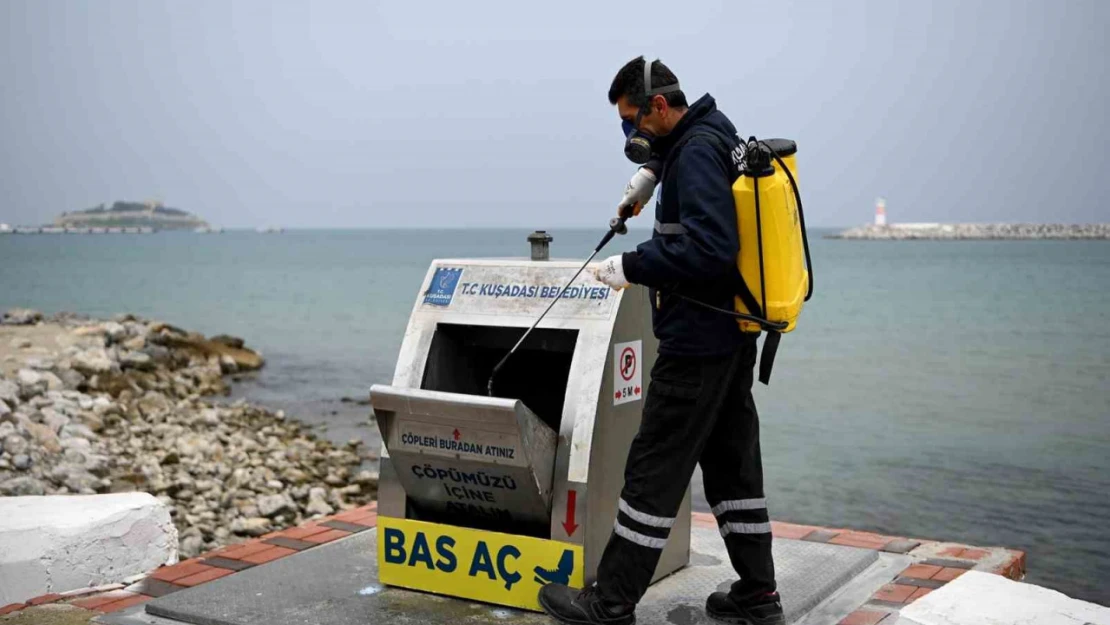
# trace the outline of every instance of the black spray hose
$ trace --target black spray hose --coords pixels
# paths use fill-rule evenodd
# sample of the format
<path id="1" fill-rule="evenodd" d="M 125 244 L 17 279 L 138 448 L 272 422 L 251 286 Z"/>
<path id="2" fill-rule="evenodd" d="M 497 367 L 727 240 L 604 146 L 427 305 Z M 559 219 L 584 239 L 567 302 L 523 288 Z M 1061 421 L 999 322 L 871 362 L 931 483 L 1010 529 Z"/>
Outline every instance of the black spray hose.
<path id="1" fill-rule="evenodd" d="M 610 228 L 588 258 L 534 323 L 521 337 L 508 353 L 494 366 L 487 384 L 488 396 L 493 397 L 493 384 L 495 376 L 540 322 L 559 300 L 571 285 L 600 251 L 606 245 L 618 234 L 625 234 L 627 230 L 625 223 L 630 216 L 631 206 L 621 210 L 621 216 L 614 218 L 610 221 Z"/>
<path id="2" fill-rule="evenodd" d="M 809 301 L 813 293 L 813 274 L 807 233 L 805 224 L 803 207 L 798 186 L 790 170 L 776 152 L 761 140 L 757 142 L 767 149 L 785 172 L 790 180 L 791 184 L 798 208 L 800 226 L 802 231 L 803 244 L 808 274 L 809 272 L 808 287 L 808 291 L 804 301 Z"/>

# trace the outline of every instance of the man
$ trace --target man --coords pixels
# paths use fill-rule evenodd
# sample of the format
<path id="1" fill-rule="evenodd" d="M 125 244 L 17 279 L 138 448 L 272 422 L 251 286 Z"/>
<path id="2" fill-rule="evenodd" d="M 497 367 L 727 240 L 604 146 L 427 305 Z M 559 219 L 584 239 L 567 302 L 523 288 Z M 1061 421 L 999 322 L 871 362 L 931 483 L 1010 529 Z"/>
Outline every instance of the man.
<path id="1" fill-rule="evenodd" d="M 735 128 L 707 94 L 689 106 L 674 74 L 658 60 L 648 68 L 649 83 L 645 79 L 645 61 L 641 56 L 625 65 L 614 78 L 608 96 L 626 126 L 626 153 L 655 170 L 638 170 L 618 211 L 630 206 L 635 215 L 652 193 L 656 174 L 662 184 L 653 236 L 631 252 L 606 259 L 595 272 L 599 280 L 617 289 L 636 283 L 648 287 L 652 305 L 653 329 L 660 343 L 644 405 L 641 425 L 629 452 L 616 522 L 600 563 L 595 584 L 580 591 L 556 584 L 544 585 L 538 598 L 545 611 L 565 623 L 634 624 L 635 607 L 646 591 L 697 463 L 702 467 L 706 497 L 716 517 L 732 565 L 740 577 L 727 592 L 710 593 L 705 609 L 711 617 L 730 623 L 767 624 L 784 622 L 774 575 L 769 518 L 764 497 L 757 414 L 752 395 L 756 348 L 754 335 L 740 332 L 736 319 L 696 303 L 732 310 L 739 239 L 731 186 L 739 173 L 733 155 L 741 154 Z"/>

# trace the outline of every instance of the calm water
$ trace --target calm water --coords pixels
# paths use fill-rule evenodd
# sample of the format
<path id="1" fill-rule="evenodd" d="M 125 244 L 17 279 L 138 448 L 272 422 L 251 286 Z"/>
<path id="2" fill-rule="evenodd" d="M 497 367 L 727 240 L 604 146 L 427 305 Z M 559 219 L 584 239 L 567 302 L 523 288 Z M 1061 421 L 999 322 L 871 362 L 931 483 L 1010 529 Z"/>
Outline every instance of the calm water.
<path id="1" fill-rule="evenodd" d="M 817 288 L 797 331 L 783 339 L 771 387 L 758 386 L 771 515 L 783 520 L 1028 550 L 1031 581 L 1086 599 L 1110 605 L 1110 531 L 1110 242 L 852 242 L 816 239 L 812 242 Z M 342 396 L 363 396 L 372 382 L 389 382 L 406 320 L 429 262 L 436 256 L 526 255 L 525 230 L 477 231 L 316 231 L 266 235 L 247 232 L 95 236 L 0 236 L 0 307 L 21 306 L 107 315 L 130 311 L 205 332 L 239 334 L 269 359 L 258 379 L 240 384 L 235 393 L 277 405 L 306 420 L 329 424 L 328 434 L 337 439 L 375 436 L 365 408 L 338 402 Z M 585 258 L 601 234 L 594 231 L 553 231 L 555 256 Z M 645 232 L 617 240 L 606 253 L 630 248 Z"/>

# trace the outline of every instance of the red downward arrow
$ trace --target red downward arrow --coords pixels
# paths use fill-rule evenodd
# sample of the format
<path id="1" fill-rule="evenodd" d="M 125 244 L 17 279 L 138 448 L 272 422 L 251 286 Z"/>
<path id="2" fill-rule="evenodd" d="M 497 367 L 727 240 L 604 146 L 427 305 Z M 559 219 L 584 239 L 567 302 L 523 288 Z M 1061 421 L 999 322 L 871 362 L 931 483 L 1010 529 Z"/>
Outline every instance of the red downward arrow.
<path id="1" fill-rule="evenodd" d="M 568 490 L 567 495 L 566 519 L 563 523 L 563 526 L 568 536 L 572 536 L 579 526 L 574 521 L 575 517 L 576 497 L 576 490 Z"/>
<path id="2" fill-rule="evenodd" d="M 455 429 L 453 433 L 454 440 L 458 441 L 460 437 L 460 433 L 458 429 Z"/>

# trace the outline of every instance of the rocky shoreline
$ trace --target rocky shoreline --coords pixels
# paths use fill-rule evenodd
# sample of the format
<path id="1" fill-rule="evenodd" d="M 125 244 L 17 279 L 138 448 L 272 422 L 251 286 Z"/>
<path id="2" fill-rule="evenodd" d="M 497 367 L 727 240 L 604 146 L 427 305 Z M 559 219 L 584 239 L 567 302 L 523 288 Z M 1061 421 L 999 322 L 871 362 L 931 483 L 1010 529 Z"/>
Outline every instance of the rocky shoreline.
<path id="1" fill-rule="evenodd" d="M 839 233 L 824 235 L 829 239 L 879 240 L 1106 240 L 1110 239 L 1110 224 L 913 224 L 867 225 L 849 229 Z"/>
<path id="2" fill-rule="evenodd" d="M 209 337 L 127 314 L 107 322 L 64 313 L 48 318 L 32 310 L 12 310 L 4 315 L 0 329 L 0 426 L 0 496 L 104 493 L 135 491 L 149 492 L 168 505 L 178 531 L 182 559 L 254 536 L 258 536 L 373 501 L 377 488 L 377 474 L 359 470 L 361 441 L 353 440 L 342 447 L 315 436 L 309 428 L 277 412 L 241 401 L 222 406 L 210 398 L 230 393 L 225 376 L 262 367 L 264 359 L 233 336 Z"/>

